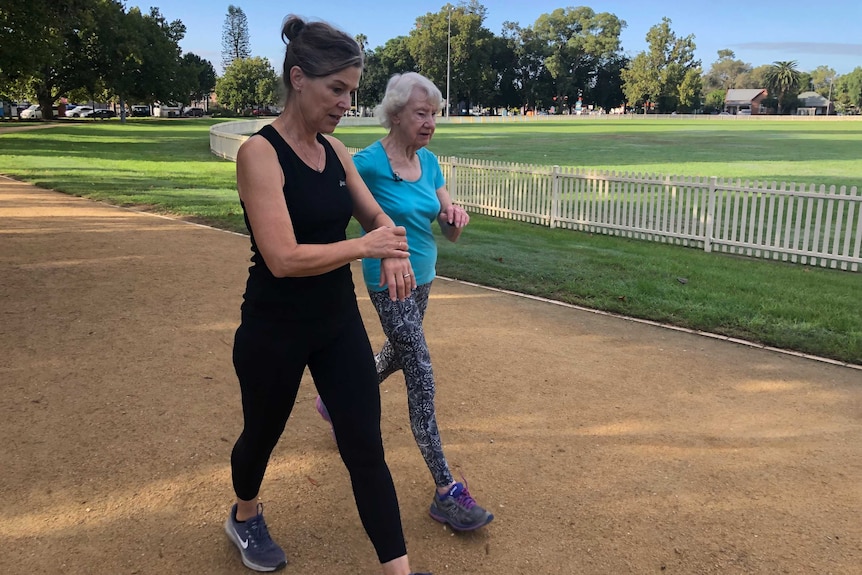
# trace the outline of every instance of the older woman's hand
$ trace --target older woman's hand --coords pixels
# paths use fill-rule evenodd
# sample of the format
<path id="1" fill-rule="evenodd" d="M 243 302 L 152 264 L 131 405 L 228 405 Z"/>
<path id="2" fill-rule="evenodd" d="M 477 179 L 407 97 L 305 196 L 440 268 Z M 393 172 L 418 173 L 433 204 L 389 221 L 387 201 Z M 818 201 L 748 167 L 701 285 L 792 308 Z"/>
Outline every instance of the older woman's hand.
<path id="1" fill-rule="evenodd" d="M 388 284 L 388 290 L 391 301 L 405 300 L 416 286 L 416 282 L 409 259 L 386 258 L 381 260 L 380 271 L 380 281 L 379 286 L 383 287 Z"/>
<path id="2" fill-rule="evenodd" d="M 464 228 L 469 222 L 470 218 L 468 213 L 461 207 L 454 204 L 449 204 L 440 214 L 440 219 L 451 226 L 458 228 Z"/>

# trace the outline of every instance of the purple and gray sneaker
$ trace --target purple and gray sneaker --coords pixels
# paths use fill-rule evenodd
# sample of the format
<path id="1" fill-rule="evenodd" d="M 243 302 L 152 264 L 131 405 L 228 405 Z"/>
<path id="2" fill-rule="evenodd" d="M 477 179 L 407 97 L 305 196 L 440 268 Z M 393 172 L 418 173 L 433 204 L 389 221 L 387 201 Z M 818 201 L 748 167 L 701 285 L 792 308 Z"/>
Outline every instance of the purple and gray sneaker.
<path id="1" fill-rule="evenodd" d="M 445 495 L 435 494 L 430 507 L 429 513 L 432 518 L 442 523 L 448 524 L 451 528 L 457 531 L 471 531 L 485 526 L 493 520 L 494 516 L 476 503 L 470 494 L 465 483 L 456 482 Z"/>

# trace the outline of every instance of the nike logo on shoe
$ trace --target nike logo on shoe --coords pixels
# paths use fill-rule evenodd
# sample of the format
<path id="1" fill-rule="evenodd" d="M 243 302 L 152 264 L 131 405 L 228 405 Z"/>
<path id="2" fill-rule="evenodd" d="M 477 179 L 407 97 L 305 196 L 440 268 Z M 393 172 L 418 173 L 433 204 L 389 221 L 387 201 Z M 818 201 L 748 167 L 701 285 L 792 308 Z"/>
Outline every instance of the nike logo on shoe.
<path id="1" fill-rule="evenodd" d="M 243 540 L 242 538 L 236 530 L 235 528 L 232 528 L 240 544 L 243 549 L 247 549 L 248 547 L 248 540 Z"/>

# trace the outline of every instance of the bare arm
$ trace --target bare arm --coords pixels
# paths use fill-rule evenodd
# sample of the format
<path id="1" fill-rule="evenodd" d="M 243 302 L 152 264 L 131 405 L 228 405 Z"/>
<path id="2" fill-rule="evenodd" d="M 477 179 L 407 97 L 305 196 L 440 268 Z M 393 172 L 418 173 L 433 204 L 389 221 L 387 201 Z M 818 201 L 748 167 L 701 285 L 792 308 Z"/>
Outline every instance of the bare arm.
<path id="1" fill-rule="evenodd" d="M 277 277 L 297 277 L 318 275 L 334 270 L 355 259 L 365 257 L 408 259 L 404 228 L 383 227 L 362 237 L 329 244 L 301 244 L 297 242 L 283 193 L 284 178 L 274 148 L 261 136 L 253 136 L 241 146 L 237 159 L 237 184 L 240 197 L 243 202 L 261 254 L 269 270 Z"/>

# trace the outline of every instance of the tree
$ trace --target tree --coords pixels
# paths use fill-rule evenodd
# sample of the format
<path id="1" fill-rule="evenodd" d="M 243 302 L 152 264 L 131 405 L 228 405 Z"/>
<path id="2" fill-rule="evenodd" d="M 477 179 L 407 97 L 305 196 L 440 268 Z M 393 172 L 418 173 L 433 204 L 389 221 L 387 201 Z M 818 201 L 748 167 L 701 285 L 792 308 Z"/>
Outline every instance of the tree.
<path id="1" fill-rule="evenodd" d="M 706 96 L 704 103 L 704 113 L 719 112 L 723 110 L 726 96 L 726 90 L 722 89 L 710 91 Z"/>
<path id="2" fill-rule="evenodd" d="M 429 13 L 417 19 L 415 28 L 410 32 L 407 45 L 419 71 L 433 82 L 445 95 L 447 79 L 447 61 L 449 65 L 450 92 L 453 102 L 465 101 L 465 106 L 489 98 L 493 85 L 493 74 L 490 63 L 490 43 L 494 35 L 482 25 L 487 11 L 477 0 L 471 0 L 455 8 L 444 6 L 437 14 Z M 451 37 L 449 55 L 447 60 L 447 42 L 449 38 L 449 21 L 451 17 Z"/>
<path id="3" fill-rule="evenodd" d="M 542 51 L 541 42 L 530 27 L 521 27 L 518 23 L 506 21 L 503 25 L 502 35 L 513 55 L 512 84 L 517 97 L 510 105 L 532 109 L 539 107 L 543 98 L 550 100 L 554 91 L 553 86 L 553 79 L 546 67 Z"/>
<path id="4" fill-rule="evenodd" d="M 507 40 L 501 37 L 493 37 L 490 43 L 489 60 L 492 75 L 491 95 L 486 103 L 496 108 L 502 107 L 509 108 L 520 103 L 519 95 L 516 86 L 516 81 L 515 71 L 517 59 L 513 48 Z"/>
<path id="5" fill-rule="evenodd" d="M 52 119 L 52 105 L 61 96 L 78 87 L 86 85 L 95 87 L 98 81 L 98 73 L 92 62 L 92 52 L 99 42 L 93 37 L 97 22 L 93 12 L 99 7 L 120 5 L 112 0 L 68 0 L 58 3 L 47 0 L 32 0 L 28 2 L 5 2 L 0 11 L 0 82 L 7 84 L 13 83 L 32 94 L 42 107 L 44 119 Z"/>
<path id="6" fill-rule="evenodd" d="M 219 101 L 223 106 L 238 113 L 243 113 L 247 109 L 276 103 L 278 91 L 278 76 L 269 63 L 268 59 L 260 57 L 238 58 L 227 67 L 222 77 L 216 81 L 216 94 Z"/>
<path id="7" fill-rule="evenodd" d="M 767 85 L 766 76 L 769 69 L 769 65 L 762 65 L 743 73 L 738 76 L 736 88 L 743 89 L 764 89 Z"/>
<path id="8" fill-rule="evenodd" d="M 121 119 L 125 120 L 125 103 L 129 101 L 160 102 L 185 102 L 188 96 L 185 92 L 188 86 L 181 73 L 179 43 L 185 35 L 186 28 L 180 20 L 168 22 L 156 8 L 151 8 L 149 14 L 143 14 L 136 6 L 127 13 L 112 13 L 112 19 L 105 15 L 100 29 L 97 56 L 100 83 L 106 99 L 116 95 L 121 105 Z"/>
<path id="9" fill-rule="evenodd" d="M 681 112 L 690 113 L 700 107 L 701 103 L 702 85 L 702 78 L 700 68 L 690 68 L 685 71 L 680 82 L 677 84 L 676 101 L 676 110 Z"/>
<path id="10" fill-rule="evenodd" d="M 183 86 L 182 97 L 177 100 L 189 105 L 192 101 L 202 101 L 208 99 L 210 93 L 214 90 L 216 83 L 216 74 L 212 63 L 192 53 L 187 53 L 182 56 L 179 67 L 179 78 Z"/>
<path id="11" fill-rule="evenodd" d="M 532 27 L 532 37 L 544 58 L 544 64 L 554 81 L 554 94 L 559 102 L 571 97 L 572 103 L 582 93 L 588 101 L 594 100 L 591 93 L 603 71 L 603 67 L 611 63 L 619 63 L 621 58 L 620 33 L 627 24 L 612 13 L 597 13 L 587 7 L 555 9 L 551 14 L 541 14 Z M 614 104 L 618 104 L 623 98 L 619 98 Z"/>
<path id="12" fill-rule="evenodd" d="M 384 46 L 366 53 L 365 70 L 360 81 L 359 89 L 362 101 L 374 106 L 382 100 L 388 80 L 395 74 L 411 71 L 417 71 L 417 65 L 408 49 L 408 36 L 400 36 L 388 40 Z"/>
<path id="13" fill-rule="evenodd" d="M 834 98 L 839 108 L 845 112 L 854 113 L 858 114 L 862 107 L 862 67 L 858 67 L 849 73 L 841 76 L 836 80 L 834 90 Z"/>
<path id="14" fill-rule="evenodd" d="M 837 77 L 835 70 L 825 65 L 821 65 L 814 69 L 810 74 L 811 88 L 822 96 L 829 97 L 830 93 L 834 88 L 834 82 Z"/>
<path id="15" fill-rule="evenodd" d="M 769 91 L 778 98 L 778 113 L 781 114 L 788 106 L 792 106 L 795 103 L 800 81 L 800 72 L 796 69 L 797 61 L 776 61 L 768 68 L 765 76 L 766 86 Z"/>
<path id="16" fill-rule="evenodd" d="M 717 52 L 718 56 L 718 60 L 712 64 L 710 70 L 703 76 L 703 82 L 705 90 L 715 90 L 720 89 L 725 91 L 730 89 L 741 88 L 737 84 L 739 78 L 744 74 L 751 71 L 751 66 L 743 61 L 734 59 L 735 55 L 732 50 L 724 49 Z"/>
<path id="17" fill-rule="evenodd" d="M 694 58 L 695 43 L 693 35 L 682 38 L 676 36 L 670 28 L 671 19 L 664 17 L 661 24 L 654 25 L 646 35 L 649 51 L 639 53 L 631 62 L 628 68 L 622 71 L 623 89 L 627 99 L 632 105 L 649 104 L 662 114 L 680 109 L 692 109 L 699 104 L 700 93 L 699 78 L 701 74 L 700 61 Z"/>
<path id="18" fill-rule="evenodd" d="M 250 47 L 250 37 L 248 26 L 247 18 L 243 10 L 239 7 L 233 5 L 229 5 L 223 26 L 222 37 L 222 64 L 225 69 L 236 59 L 248 58 L 251 56 Z"/>

